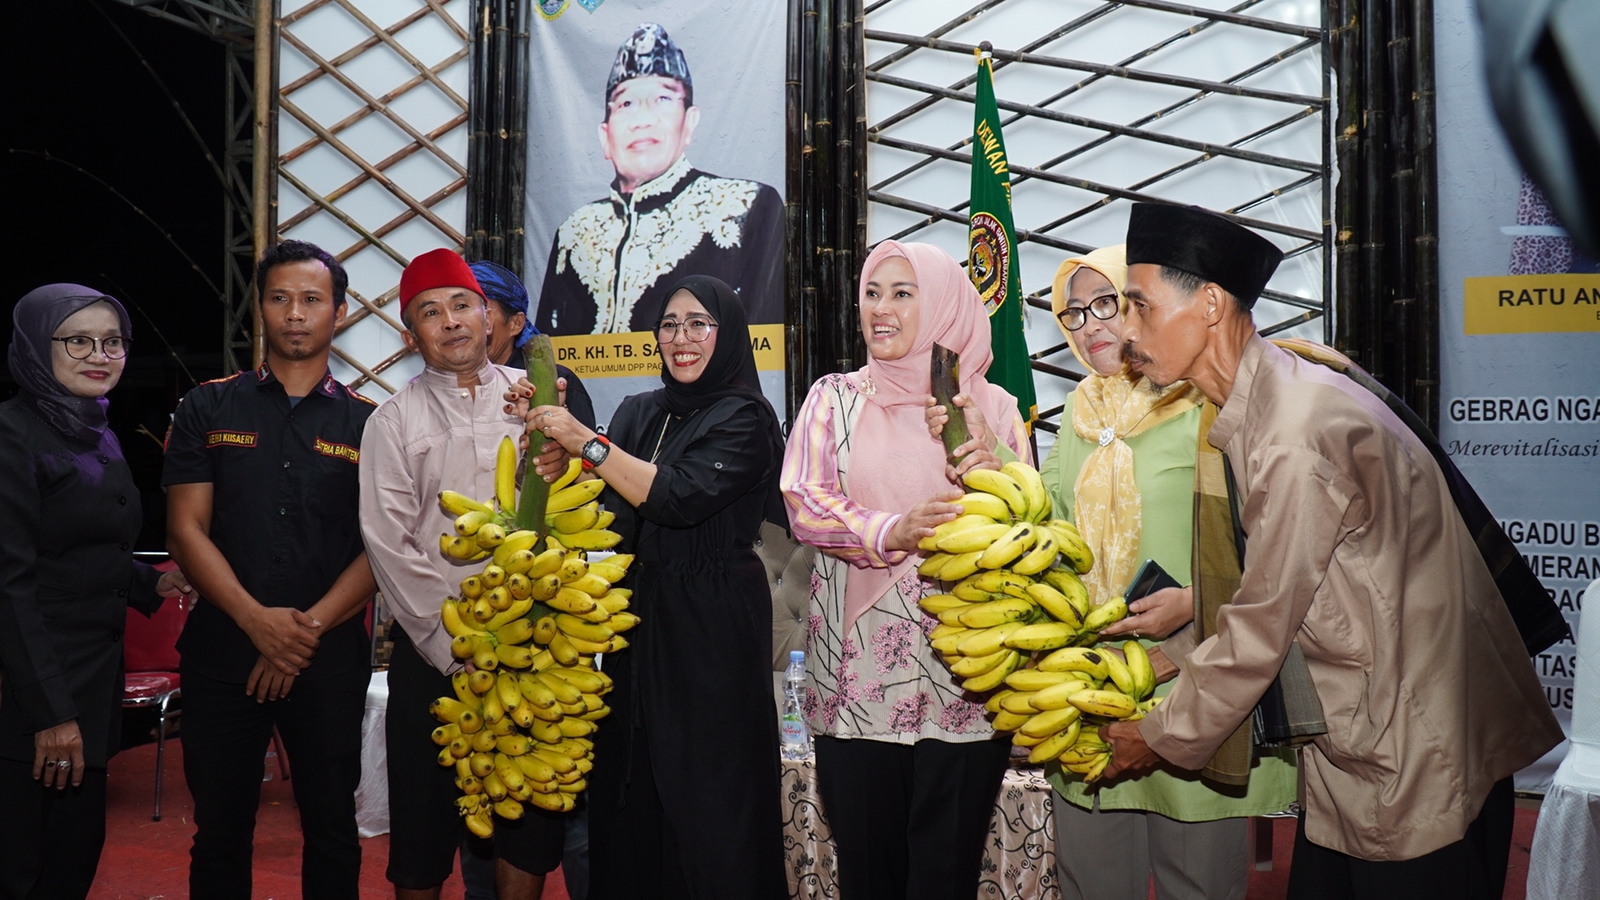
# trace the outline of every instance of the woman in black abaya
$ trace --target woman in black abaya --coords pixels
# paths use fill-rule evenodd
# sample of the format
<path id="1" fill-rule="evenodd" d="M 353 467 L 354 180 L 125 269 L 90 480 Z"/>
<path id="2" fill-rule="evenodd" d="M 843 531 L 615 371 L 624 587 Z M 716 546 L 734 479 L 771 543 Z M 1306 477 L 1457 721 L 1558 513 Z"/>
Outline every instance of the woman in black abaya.
<path id="1" fill-rule="evenodd" d="M 764 570 L 753 549 L 762 519 L 785 520 L 776 484 L 784 448 L 778 419 L 760 390 L 744 309 L 730 287 L 713 277 L 690 276 L 673 287 L 657 316 L 663 388 L 625 399 L 611 420 L 609 445 L 559 407 L 538 407 L 542 430 L 572 454 L 600 460 L 593 469 L 609 484 L 603 503 L 618 516 L 613 528 L 625 537 L 620 550 L 637 554 L 630 571 L 633 611 L 641 617 L 626 650 L 605 654 L 603 666 L 617 684 L 608 702 L 616 711 L 597 732 L 595 766 L 590 778 L 591 900 L 645 898 L 786 898 L 781 828 L 777 718 L 771 691 L 771 603 Z"/>

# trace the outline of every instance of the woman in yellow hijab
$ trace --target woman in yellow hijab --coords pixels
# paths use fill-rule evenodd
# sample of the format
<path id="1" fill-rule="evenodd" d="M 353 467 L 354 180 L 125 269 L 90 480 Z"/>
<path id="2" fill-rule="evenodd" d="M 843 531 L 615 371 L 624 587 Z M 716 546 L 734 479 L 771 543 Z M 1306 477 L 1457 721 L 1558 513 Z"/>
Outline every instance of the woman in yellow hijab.
<path id="1" fill-rule="evenodd" d="M 1066 401 L 1062 430 L 1041 471 L 1058 515 L 1073 519 L 1095 554 L 1096 565 L 1083 577 L 1094 604 L 1122 595 L 1144 560 L 1153 559 L 1182 584 L 1190 582 L 1196 449 L 1203 396 L 1184 381 L 1161 390 L 1124 363 L 1121 338 L 1126 270 L 1124 248 L 1118 245 L 1066 260 L 1056 272 L 1051 306 L 1072 350 L 1089 373 Z M 1285 810 L 1296 797 L 1294 766 L 1271 755 L 1255 764 L 1248 785 L 1224 794 L 1190 772 L 1168 768 L 1087 791 L 1080 779 L 1053 766 L 1046 773 L 1060 796 L 1055 804 L 1058 877 L 1064 899 L 1145 900 L 1153 875 L 1158 898 L 1244 898 L 1248 873 L 1248 817 Z M 1194 613 L 1189 589 L 1168 588 L 1132 604 L 1130 617 L 1103 632 L 1140 637 L 1147 646 L 1188 625 Z"/>

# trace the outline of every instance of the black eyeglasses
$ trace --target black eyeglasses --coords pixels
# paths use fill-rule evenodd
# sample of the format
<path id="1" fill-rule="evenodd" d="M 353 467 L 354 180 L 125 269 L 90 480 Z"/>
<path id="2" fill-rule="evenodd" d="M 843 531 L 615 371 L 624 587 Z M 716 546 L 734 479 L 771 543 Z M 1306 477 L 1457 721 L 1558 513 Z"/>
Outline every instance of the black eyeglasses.
<path id="1" fill-rule="evenodd" d="M 1120 304 L 1116 295 L 1103 295 L 1091 301 L 1087 307 L 1079 306 L 1068 306 L 1060 313 L 1059 317 L 1064 326 L 1070 331 L 1080 330 L 1087 322 L 1087 314 L 1092 313 L 1096 319 L 1107 320 L 1114 318 L 1120 312 Z"/>
<path id="2" fill-rule="evenodd" d="M 705 319 L 693 318 L 681 323 L 670 319 L 661 321 L 656 330 L 657 339 L 663 344 L 672 343 L 681 329 L 688 341 L 697 343 L 706 341 L 717 324 Z"/>
<path id="3" fill-rule="evenodd" d="M 112 336 L 101 339 L 96 339 L 86 335 L 72 335 L 67 337 L 51 338 L 51 340 L 63 343 L 68 356 L 76 360 L 86 360 L 97 351 L 103 353 L 106 358 L 115 360 L 124 358 L 131 346 L 131 338 Z"/>

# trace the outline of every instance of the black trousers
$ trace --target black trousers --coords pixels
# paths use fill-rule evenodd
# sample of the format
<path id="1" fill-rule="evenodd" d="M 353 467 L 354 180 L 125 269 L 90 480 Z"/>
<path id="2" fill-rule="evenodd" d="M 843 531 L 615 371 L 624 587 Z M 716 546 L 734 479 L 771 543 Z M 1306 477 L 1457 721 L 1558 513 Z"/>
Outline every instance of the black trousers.
<path id="1" fill-rule="evenodd" d="M 391 830 L 386 878 L 398 888 L 421 890 L 441 885 L 451 873 L 466 830 L 456 806 L 455 768 L 438 765 L 439 748 L 429 737 L 439 724 L 427 710 L 435 698 L 454 695 L 450 680 L 421 657 L 401 628 L 390 631 L 394 642 L 388 678 L 389 695 L 385 727 L 386 731 Z M 529 806 L 520 821 L 494 820 L 493 855 L 521 871 L 544 875 L 561 864 L 566 815 Z M 485 849 L 474 845 L 474 853 Z"/>
<path id="2" fill-rule="evenodd" d="M 0 759 L 0 900 L 80 900 L 87 896 L 96 872 L 106 834 L 106 769 L 87 768 L 81 786 L 62 789 L 48 788 L 32 778 L 32 763 Z"/>
<path id="3" fill-rule="evenodd" d="M 861 738 L 845 740 L 821 736 L 815 740 L 818 787 L 837 849 L 840 895 L 851 900 L 968 900 L 977 895 L 984 844 L 1009 755 L 1009 742 L 996 740 L 957 744 L 924 738 L 911 746 Z"/>
<path id="4" fill-rule="evenodd" d="M 1503 896 L 1514 817 L 1514 782 L 1508 777 L 1493 786 L 1480 812 L 1461 840 L 1415 859 L 1400 861 L 1366 861 L 1313 844 L 1305 836 L 1305 814 L 1302 810 L 1291 866 L 1287 895 L 1292 900 L 1459 900 L 1498 900 Z"/>
<path id="5" fill-rule="evenodd" d="M 212 680 L 181 665 L 184 709 L 181 734 L 185 778 L 195 804 L 196 833 L 191 851 L 190 896 L 219 900 L 250 900 L 252 884 L 253 839 L 263 775 L 263 758 L 275 727 L 279 730 L 291 767 L 291 783 L 302 826 L 302 896 L 308 900 L 332 900 L 358 897 L 361 854 L 356 823 L 354 794 L 360 779 L 361 729 L 370 672 L 364 665 L 339 675 L 310 682 L 296 681 L 286 698 L 261 704 L 245 693 L 243 684 Z"/>

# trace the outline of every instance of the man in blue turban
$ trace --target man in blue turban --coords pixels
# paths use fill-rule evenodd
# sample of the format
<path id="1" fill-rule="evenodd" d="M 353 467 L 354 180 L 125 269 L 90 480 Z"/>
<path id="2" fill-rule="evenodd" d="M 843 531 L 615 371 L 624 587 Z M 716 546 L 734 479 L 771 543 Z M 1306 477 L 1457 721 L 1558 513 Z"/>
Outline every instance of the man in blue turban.
<path id="1" fill-rule="evenodd" d="M 532 336 L 539 333 L 528 316 L 529 298 L 525 285 L 517 275 L 503 266 L 488 260 L 481 260 L 469 266 L 486 296 L 489 325 L 488 342 L 488 357 L 490 362 L 515 368 L 523 368 L 522 347 Z M 557 365 L 557 376 L 566 380 L 566 407 L 577 419 L 591 429 L 595 429 L 595 415 L 592 400 L 580 379 L 568 367 Z"/>

